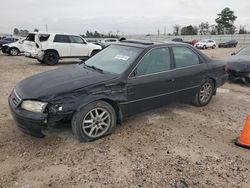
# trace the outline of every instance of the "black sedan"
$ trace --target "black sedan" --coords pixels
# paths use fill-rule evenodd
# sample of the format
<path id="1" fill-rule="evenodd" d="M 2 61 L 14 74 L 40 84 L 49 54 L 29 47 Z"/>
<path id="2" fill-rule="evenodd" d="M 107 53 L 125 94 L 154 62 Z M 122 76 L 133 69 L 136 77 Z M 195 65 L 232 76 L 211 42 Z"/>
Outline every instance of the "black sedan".
<path id="1" fill-rule="evenodd" d="M 16 85 L 8 99 L 11 111 L 18 127 L 25 132 L 37 137 L 44 137 L 42 130 L 58 122 L 70 120 L 74 134 L 79 141 L 91 141 L 111 133 L 116 126 L 116 124 L 121 122 L 128 117 L 144 111 L 160 107 L 172 101 L 184 99 L 189 101 L 198 106 L 203 106 L 207 105 L 215 94 L 218 87 L 224 84 L 227 78 L 224 62 L 212 60 L 202 53 L 195 49 L 191 45 L 180 43 L 155 43 L 143 41 L 129 40 L 125 40 L 115 44 L 111 45 L 83 63 L 38 74 L 28 78 L 22 81 Z"/>
<path id="2" fill-rule="evenodd" d="M 244 83 L 248 85 L 250 85 L 250 47 L 245 47 L 241 49 L 236 53 L 232 53 L 232 55 L 228 60 L 228 65 L 229 79 L 232 81 L 240 80 Z"/>
<path id="3" fill-rule="evenodd" d="M 225 48 L 236 47 L 238 43 L 239 42 L 235 40 L 231 40 L 226 42 L 220 43 L 219 43 L 218 47 L 221 48 Z"/>

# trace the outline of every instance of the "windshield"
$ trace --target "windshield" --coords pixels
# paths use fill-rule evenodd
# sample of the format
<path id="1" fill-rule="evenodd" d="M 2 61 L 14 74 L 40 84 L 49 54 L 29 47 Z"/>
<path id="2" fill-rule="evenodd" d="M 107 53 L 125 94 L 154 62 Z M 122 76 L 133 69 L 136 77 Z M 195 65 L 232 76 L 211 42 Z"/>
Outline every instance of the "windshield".
<path id="1" fill-rule="evenodd" d="M 131 64 L 138 56 L 142 51 L 142 49 L 134 47 L 121 46 L 115 45 L 111 45 L 94 56 L 85 62 L 84 64 L 90 67 L 95 67 L 95 68 L 103 70 L 103 71 L 112 73 L 119 74 L 123 73 Z"/>
<path id="2" fill-rule="evenodd" d="M 250 55 L 250 47 L 245 47 L 247 48 L 244 48 L 237 53 L 237 55 Z"/>

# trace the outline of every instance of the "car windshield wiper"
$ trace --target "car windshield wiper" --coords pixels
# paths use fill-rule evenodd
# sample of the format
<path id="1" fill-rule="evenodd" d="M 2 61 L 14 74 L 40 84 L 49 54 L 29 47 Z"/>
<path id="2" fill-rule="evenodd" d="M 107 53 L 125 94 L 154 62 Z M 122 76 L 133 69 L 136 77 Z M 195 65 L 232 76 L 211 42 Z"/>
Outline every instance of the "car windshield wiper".
<path id="1" fill-rule="evenodd" d="M 84 62 L 83 64 L 87 67 L 98 71 L 101 72 L 103 72 L 103 70 L 92 65 L 93 66 L 88 65 Z"/>

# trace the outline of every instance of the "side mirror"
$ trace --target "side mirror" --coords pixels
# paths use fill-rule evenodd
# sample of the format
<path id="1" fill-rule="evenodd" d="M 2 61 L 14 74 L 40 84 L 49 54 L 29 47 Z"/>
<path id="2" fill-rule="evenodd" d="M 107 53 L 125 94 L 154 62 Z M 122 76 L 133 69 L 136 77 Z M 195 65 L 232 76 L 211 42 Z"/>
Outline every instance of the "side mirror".
<path id="1" fill-rule="evenodd" d="M 237 54 L 234 52 L 230 54 L 232 55 L 230 56 L 233 56 Z"/>

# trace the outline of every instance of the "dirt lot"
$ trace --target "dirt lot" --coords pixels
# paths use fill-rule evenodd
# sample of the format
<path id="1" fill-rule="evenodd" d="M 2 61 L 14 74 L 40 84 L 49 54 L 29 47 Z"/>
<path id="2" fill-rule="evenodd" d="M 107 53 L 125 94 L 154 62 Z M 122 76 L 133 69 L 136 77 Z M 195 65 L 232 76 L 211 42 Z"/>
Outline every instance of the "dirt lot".
<path id="1" fill-rule="evenodd" d="M 38 139 L 23 134 L 16 128 L 9 111 L 7 103 L 7 98 L 11 90 L 18 81 L 34 74 L 56 68 L 42 65 L 33 60 L 21 56 L 11 57 L 0 54 L 0 150 L 0 187 L 21 187 L 25 188 L 38 187 L 175 187 L 179 188 L 192 187 L 250 187 L 250 150 L 245 149 L 235 146 L 232 142 L 239 134 L 246 116 L 250 111 L 250 88 L 234 84 L 225 84 L 208 106 L 200 108 L 185 104 L 176 104 L 135 116 L 124 122 L 122 126 L 118 126 L 112 135 L 91 143 L 80 143 L 74 139 L 70 128 L 65 128 L 52 130 L 45 139 Z M 204 50 L 210 57 L 222 58 L 230 55 L 236 49 L 218 49 L 214 50 Z M 62 64 L 56 67 L 68 66 L 69 62 Z"/>

